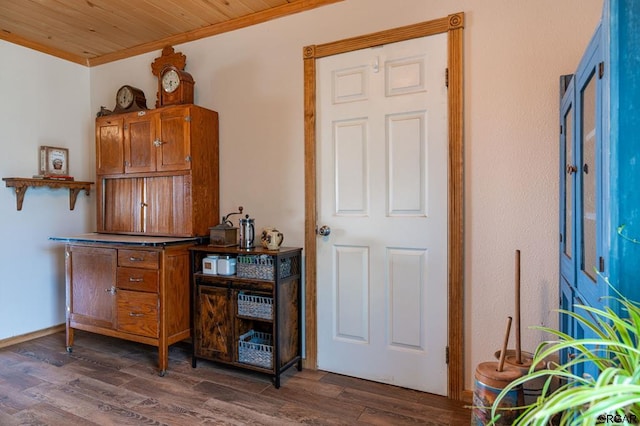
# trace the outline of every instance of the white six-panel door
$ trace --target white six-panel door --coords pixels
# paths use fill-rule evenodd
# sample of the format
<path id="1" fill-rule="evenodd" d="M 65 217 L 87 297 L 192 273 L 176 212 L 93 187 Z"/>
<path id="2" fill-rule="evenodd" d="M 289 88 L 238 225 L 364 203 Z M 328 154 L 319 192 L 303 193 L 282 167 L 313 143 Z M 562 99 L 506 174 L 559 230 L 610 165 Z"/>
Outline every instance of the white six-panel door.
<path id="1" fill-rule="evenodd" d="M 447 370 L 445 356 L 447 340 L 447 92 L 445 81 L 447 58 L 447 34 L 441 34 L 323 58 L 317 61 L 318 169 L 318 223 L 332 228 L 330 235 L 317 239 L 317 280 L 318 368 L 325 370 L 443 395 L 447 393 Z"/>

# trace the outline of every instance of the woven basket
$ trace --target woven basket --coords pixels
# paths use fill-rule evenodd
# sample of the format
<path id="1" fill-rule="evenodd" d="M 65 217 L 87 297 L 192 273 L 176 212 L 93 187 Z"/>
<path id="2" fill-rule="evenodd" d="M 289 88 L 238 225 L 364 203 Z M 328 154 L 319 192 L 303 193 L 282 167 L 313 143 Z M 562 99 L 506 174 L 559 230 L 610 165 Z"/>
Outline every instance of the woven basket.
<path id="1" fill-rule="evenodd" d="M 273 280 L 276 278 L 274 274 L 276 270 L 275 265 L 275 258 L 268 255 L 239 255 L 237 258 L 237 276 L 241 278 L 268 280 Z M 291 258 L 288 258 L 281 261 L 278 272 L 281 279 L 288 277 L 292 274 L 292 269 Z"/>
<path id="2" fill-rule="evenodd" d="M 264 333 L 251 330 L 240 336 L 238 350 L 239 362 L 253 365 L 269 369 L 273 368 L 273 356 L 272 335 L 268 333 Z"/>
<path id="3" fill-rule="evenodd" d="M 252 295 L 248 295 L 243 293 L 238 293 L 238 315 L 246 316 L 270 320 L 273 319 L 273 299 L 270 297 Z"/>
<path id="4" fill-rule="evenodd" d="M 241 278 L 272 280 L 274 279 L 274 271 L 273 258 L 270 256 L 246 255 L 238 256 L 237 269 L 237 276 Z"/>

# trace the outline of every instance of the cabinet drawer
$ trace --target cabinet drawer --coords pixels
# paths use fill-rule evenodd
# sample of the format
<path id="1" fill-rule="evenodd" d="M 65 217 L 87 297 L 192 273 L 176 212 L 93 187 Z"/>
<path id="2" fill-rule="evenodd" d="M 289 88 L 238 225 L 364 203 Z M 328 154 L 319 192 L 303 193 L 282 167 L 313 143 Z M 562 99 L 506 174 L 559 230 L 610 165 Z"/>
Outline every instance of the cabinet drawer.
<path id="1" fill-rule="evenodd" d="M 155 251 L 137 250 L 130 250 L 122 249 L 118 251 L 118 266 L 125 266 L 138 268 L 155 269 L 159 269 L 159 252 Z"/>
<path id="2" fill-rule="evenodd" d="M 119 289 L 134 290 L 158 293 L 158 271 L 156 270 L 138 268 L 122 267 L 117 267 L 117 286 Z"/>
<path id="3" fill-rule="evenodd" d="M 124 290 L 117 291 L 117 326 L 118 330 L 140 335 L 154 338 L 158 337 L 158 298 L 156 294 Z"/>

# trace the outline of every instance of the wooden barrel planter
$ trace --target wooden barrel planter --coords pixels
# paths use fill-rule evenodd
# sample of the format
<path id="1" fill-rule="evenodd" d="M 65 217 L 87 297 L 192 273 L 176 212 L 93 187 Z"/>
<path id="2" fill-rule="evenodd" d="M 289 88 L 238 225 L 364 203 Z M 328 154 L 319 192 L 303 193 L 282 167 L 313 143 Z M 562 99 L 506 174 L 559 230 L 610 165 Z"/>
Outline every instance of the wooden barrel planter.
<path id="1" fill-rule="evenodd" d="M 522 377 L 522 373 L 520 369 L 507 365 L 499 372 L 499 362 L 485 362 L 478 365 L 475 374 L 474 392 L 473 399 L 472 426 L 481 426 L 488 425 L 491 420 L 491 410 L 497 396 L 502 390 L 518 378 Z M 497 413 L 501 415 L 500 419 L 494 424 L 498 425 L 511 426 L 520 413 L 519 407 L 524 406 L 524 401 L 523 388 L 520 386 L 508 392 L 505 398 L 502 399 L 498 407 L 500 408 Z"/>
<path id="2" fill-rule="evenodd" d="M 541 395 L 543 387 L 547 379 L 547 376 L 542 376 L 538 378 L 526 381 L 523 385 L 524 405 L 529 405 L 535 403 L 538 397 Z M 516 354 L 514 350 L 506 350 L 505 364 L 520 370 L 522 376 L 527 375 L 531 368 L 533 360 L 533 354 L 523 351 L 521 355 L 521 363 L 518 365 Z M 544 362 L 536 365 L 535 371 L 539 371 L 545 368 Z M 496 359 L 500 359 L 501 351 L 499 350 L 495 352 Z"/>

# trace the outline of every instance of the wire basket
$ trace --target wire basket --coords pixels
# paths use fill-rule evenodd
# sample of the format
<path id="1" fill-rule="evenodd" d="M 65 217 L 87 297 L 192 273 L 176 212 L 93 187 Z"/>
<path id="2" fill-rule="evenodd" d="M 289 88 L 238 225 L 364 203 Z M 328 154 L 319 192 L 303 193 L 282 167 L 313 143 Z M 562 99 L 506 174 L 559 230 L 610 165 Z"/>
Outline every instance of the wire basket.
<path id="1" fill-rule="evenodd" d="M 250 295 L 242 293 L 238 293 L 238 315 L 271 320 L 273 317 L 273 298 L 269 297 Z"/>
<path id="2" fill-rule="evenodd" d="M 273 368 L 273 354 L 272 335 L 268 333 L 259 332 L 251 330 L 246 333 L 241 335 L 238 344 L 238 352 L 239 362 L 253 365 L 269 369 Z"/>

